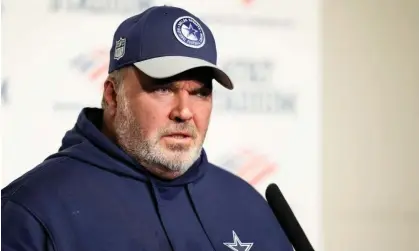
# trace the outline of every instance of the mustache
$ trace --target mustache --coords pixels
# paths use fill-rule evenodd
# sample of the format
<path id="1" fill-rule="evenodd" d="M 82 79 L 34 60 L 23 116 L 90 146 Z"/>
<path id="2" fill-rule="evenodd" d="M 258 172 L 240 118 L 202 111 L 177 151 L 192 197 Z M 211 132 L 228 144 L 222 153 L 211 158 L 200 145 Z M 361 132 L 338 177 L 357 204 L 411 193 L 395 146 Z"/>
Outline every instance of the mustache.
<path id="1" fill-rule="evenodd" d="M 194 125 L 185 123 L 181 123 L 183 124 L 176 124 L 168 127 L 162 128 L 164 129 L 159 130 L 159 135 L 162 136 L 171 134 L 179 132 L 182 132 L 190 134 L 192 138 L 197 138 L 198 136 L 197 129 Z"/>

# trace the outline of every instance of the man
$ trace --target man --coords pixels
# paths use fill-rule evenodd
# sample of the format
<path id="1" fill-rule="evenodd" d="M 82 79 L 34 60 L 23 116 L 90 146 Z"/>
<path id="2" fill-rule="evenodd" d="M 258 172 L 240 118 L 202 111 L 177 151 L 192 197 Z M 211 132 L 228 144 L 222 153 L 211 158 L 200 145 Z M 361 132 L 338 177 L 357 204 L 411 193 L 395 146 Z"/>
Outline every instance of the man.
<path id="1" fill-rule="evenodd" d="M 2 190 L 2 250 L 111 251 L 143 250 L 148 251 L 177 251 L 278 250 L 287 251 L 292 249 L 281 228 L 263 197 L 247 183 L 226 171 L 208 162 L 207 156 L 202 147 L 208 127 L 212 108 L 212 79 L 229 89 L 233 89 L 233 85 L 228 76 L 216 66 L 217 56 L 214 38 L 210 30 L 199 18 L 180 8 L 162 6 L 150 8 L 141 14 L 127 19 L 116 29 L 110 54 L 109 76 L 104 83 L 102 108 L 83 108 L 73 129 L 67 132 L 57 153 L 50 156 L 41 164 L 12 183 Z"/>

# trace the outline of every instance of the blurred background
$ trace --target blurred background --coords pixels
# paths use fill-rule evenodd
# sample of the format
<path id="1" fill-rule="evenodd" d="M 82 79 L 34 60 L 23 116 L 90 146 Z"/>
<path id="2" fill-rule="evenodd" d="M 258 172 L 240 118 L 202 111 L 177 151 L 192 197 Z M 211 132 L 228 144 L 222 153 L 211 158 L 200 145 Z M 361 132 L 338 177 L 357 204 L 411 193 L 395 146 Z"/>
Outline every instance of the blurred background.
<path id="1" fill-rule="evenodd" d="M 1 5 L 1 69 L 2 187 L 34 167 L 59 147 L 64 133 L 72 127 L 82 107 L 89 106 L 99 107 L 106 76 L 113 33 L 122 20 L 151 6 L 164 4 L 182 7 L 200 17 L 212 30 L 216 39 L 220 66 L 231 75 L 236 87 L 232 93 L 217 86 L 214 91 L 214 111 L 205 146 L 211 161 L 247 180 L 263 195 L 267 185 L 273 181 L 279 185 L 316 250 L 337 251 L 370 251 L 419 250 L 419 0 L 200 0 L 2 0 Z"/>

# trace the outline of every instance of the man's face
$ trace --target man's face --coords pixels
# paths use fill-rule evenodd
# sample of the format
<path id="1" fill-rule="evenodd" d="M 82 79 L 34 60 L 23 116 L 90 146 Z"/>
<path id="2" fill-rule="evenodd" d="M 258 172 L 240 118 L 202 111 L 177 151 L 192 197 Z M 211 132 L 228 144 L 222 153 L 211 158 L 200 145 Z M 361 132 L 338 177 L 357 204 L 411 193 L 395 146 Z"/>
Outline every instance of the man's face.
<path id="1" fill-rule="evenodd" d="M 114 127 L 119 145 L 141 163 L 145 165 L 163 167 L 179 174 L 184 173 L 199 158 L 208 127 L 212 108 L 212 98 L 211 73 L 204 69 L 193 70 L 175 78 L 166 80 L 156 80 L 148 77 L 134 68 L 128 68 L 124 75 L 124 80 L 116 98 L 116 113 L 114 119 Z"/>

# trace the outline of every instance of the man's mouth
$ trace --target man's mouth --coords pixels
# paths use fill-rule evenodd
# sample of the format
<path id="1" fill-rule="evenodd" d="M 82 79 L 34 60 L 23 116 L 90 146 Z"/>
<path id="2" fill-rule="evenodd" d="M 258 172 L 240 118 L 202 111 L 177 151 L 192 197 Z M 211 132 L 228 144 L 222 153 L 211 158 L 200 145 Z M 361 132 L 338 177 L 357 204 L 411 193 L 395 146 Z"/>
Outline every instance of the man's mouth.
<path id="1" fill-rule="evenodd" d="M 164 137 L 168 137 L 175 138 L 179 139 L 192 138 L 192 134 L 191 134 L 187 132 L 174 132 L 172 133 L 171 133 L 164 135 Z"/>

